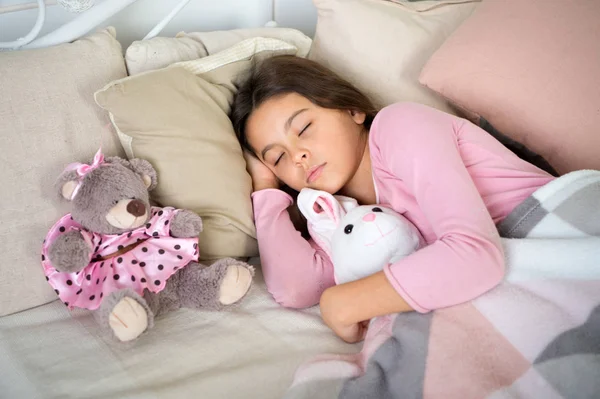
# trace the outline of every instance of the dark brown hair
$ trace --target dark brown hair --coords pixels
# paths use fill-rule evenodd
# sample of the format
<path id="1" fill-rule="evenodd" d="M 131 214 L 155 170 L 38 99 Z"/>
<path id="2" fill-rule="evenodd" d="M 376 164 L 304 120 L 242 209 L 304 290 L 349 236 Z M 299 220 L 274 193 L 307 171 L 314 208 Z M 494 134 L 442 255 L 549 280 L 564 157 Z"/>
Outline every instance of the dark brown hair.
<path id="1" fill-rule="evenodd" d="M 231 118 L 235 132 L 242 148 L 254 153 L 247 140 L 246 131 L 246 124 L 251 113 L 263 103 L 273 97 L 291 93 L 296 93 L 303 96 L 313 103 L 322 108 L 357 111 L 367 114 L 364 124 L 368 131 L 375 115 L 378 111 L 368 97 L 350 83 L 319 63 L 307 59 L 289 55 L 283 55 L 267 58 L 253 66 L 245 80 L 239 85 L 239 89 L 232 106 Z"/>

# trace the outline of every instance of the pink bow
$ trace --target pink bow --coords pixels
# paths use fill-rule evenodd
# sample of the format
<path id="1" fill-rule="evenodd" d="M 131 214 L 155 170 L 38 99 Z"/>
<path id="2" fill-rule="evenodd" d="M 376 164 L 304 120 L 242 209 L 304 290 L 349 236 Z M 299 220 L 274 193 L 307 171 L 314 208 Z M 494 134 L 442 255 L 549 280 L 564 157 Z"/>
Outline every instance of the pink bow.
<path id="1" fill-rule="evenodd" d="M 80 177 L 83 177 L 92 171 L 100 166 L 104 161 L 104 157 L 102 153 L 100 148 L 95 155 L 93 162 L 91 165 L 80 163 L 74 164 L 77 172 Z"/>
<path id="2" fill-rule="evenodd" d="M 92 164 L 77 163 L 73 163 L 67 166 L 66 171 L 72 170 L 76 171 L 80 178 L 78 183 L 71 196 L 71 201 L 75 198 L 81 186 L 83 179 L 87 174 L 96 169 L 104 163 L 104 156 L 102 153 L 100 148 L 96 153 L 93 160 Z"/>

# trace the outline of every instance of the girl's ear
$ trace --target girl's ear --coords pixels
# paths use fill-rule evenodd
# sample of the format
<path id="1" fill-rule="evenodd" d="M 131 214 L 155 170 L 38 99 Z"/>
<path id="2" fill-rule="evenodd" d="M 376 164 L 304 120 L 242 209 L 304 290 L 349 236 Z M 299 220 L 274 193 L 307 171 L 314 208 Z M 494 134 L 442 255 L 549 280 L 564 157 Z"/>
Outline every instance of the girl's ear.
<path id="1" fill-rule="evenodd" d="M 364 123 L 366 119 L 366 113 L 359 111 L 353 110 L 349 110 L 351 111 L 348 111 L 355 123 L 360 125 Z"/>

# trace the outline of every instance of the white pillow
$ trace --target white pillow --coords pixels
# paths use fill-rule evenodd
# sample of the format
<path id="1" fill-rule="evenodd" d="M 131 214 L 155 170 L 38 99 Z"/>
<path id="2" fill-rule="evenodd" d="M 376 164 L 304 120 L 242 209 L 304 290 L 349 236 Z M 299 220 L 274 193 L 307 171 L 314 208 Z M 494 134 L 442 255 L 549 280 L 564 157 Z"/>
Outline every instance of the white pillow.
<path id="1" fill-rule="evenodd" d="M 288 28 L 256 28 L 254 29 L 243 29 L 220 31 L 186 33 L 182 31 L 174 37 L 157 37 L 143 41 L 136 41 L 131 44 L 126 51 L 126 61 L 129 74 L 134 75 L 151 70 L 159 69 L 177 62 L 194 60 L 223 51 L 246 39 L 258 37 L 278 39 L 292 45 L 298 49 L 298 56 L 305 57 L 310 49 L 312 40 L 301 32 L 297 30 Z"/>

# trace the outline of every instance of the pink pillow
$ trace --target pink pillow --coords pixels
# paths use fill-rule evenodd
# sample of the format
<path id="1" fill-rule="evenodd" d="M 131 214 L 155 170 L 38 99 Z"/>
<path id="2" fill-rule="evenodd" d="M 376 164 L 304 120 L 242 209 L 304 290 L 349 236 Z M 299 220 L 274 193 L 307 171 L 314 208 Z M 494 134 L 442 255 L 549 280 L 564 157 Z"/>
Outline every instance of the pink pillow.
<path id="1" fill-rule="evenodd" d="M 600 1 L 596 0 L 484 0 L 474 13 L 457 29 L 428 61 L 421 72 L 420 82 L 470 113 L 483 117 L 502 133 L 519 142 L 544 157 L 560 174 L 579 169 L 600 169 Z"/>

